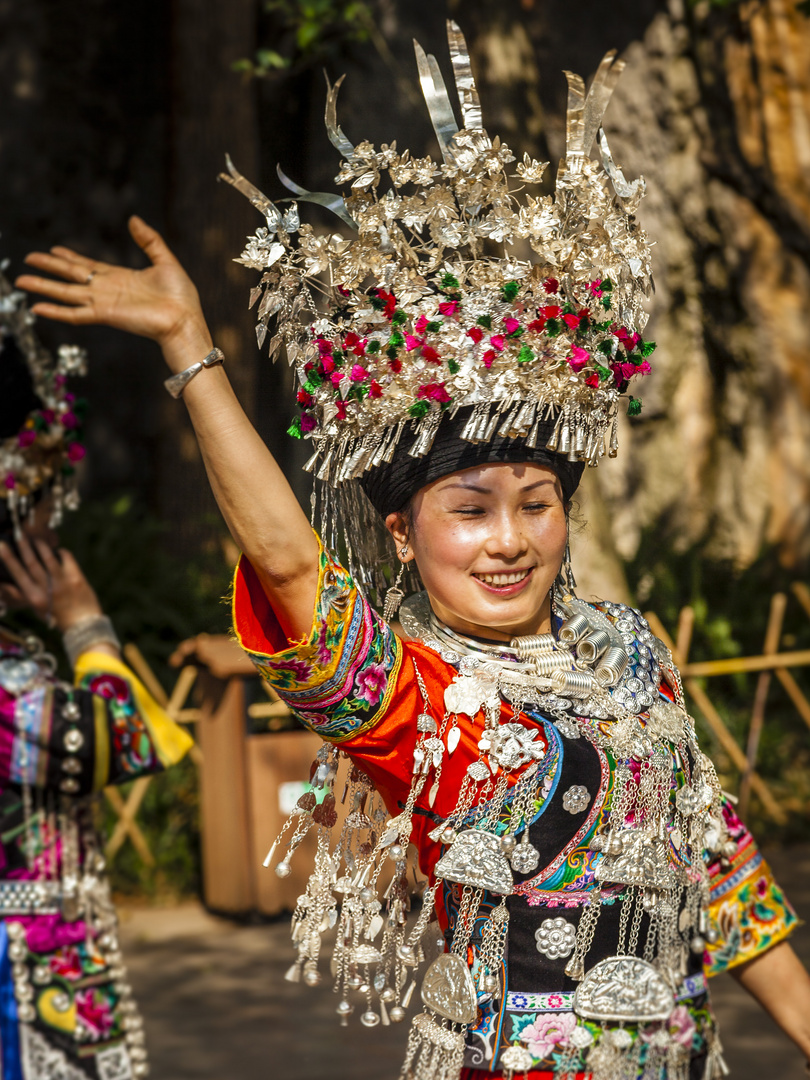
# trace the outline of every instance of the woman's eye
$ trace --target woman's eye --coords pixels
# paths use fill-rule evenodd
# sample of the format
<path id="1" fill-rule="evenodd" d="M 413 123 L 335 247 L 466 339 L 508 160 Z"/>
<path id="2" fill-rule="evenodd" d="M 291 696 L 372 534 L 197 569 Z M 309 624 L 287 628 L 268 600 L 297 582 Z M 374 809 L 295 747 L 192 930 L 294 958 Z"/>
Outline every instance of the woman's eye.
<path id="1" fill-rule="evenodd" d="M 479 507 L 461 507 L 451 511 L 454 513 L 469 516 L 475 516 L 483 514 L 484 510 Z"/>
<path id="2" fill-rule="evenodd" d="M 531 511 L 543 511 L 549 509 L 550 504 L 542 503 L 532 503 L 526 505 L 524 509 Z"/>

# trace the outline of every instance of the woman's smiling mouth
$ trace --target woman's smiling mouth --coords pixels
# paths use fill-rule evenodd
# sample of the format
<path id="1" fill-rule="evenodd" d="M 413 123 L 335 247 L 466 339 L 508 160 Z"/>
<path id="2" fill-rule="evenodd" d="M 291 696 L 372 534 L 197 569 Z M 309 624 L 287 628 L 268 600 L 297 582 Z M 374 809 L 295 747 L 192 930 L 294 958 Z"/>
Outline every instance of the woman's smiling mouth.
<path id="1" fill-rule="evenodd" d="M 513 595 L 523 589 L 530 579 L 535 567 L 528 568 L 518 569 L 507 572 L 487 573 L 473 573 L 472 576 L 488 591 L 501 595 Z"/>

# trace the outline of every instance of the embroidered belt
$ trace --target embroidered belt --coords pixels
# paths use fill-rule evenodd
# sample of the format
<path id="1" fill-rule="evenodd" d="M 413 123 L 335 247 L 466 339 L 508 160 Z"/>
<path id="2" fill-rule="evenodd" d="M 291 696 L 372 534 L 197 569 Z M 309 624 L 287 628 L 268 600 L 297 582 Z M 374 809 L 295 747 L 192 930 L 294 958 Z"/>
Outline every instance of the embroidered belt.
<path id="1" fill-rule="evenodd" d="M 55 914 L 60 912 L 61 887 L 58 881 L 7 880 L 0 882 L 0 917 L 4 917 L 16 915 Z"/>
<path id="2" fill-rule="evenodd" d="M 574 992 L 538 993 L 525 993 L 511 991 L 507 993 L 506 1012 L 569 1012 L 573 1010 Z M 701 972 L 683 980 L 676 994 L 677 1002 L 700 996 L 706 992 L 706 978 Z"/>

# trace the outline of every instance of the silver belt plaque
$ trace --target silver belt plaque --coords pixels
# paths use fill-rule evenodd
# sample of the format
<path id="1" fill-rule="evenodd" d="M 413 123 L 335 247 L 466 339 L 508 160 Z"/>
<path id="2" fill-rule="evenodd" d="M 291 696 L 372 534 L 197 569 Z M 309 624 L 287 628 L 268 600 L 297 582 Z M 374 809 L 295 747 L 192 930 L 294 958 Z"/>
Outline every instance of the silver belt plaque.
<path id="1" fill-rule="evenodd" d="M 435 873 L 437 878 L 486 890 L 499 895 L 511 895 L 513 888 L 513 879 L 510 867 L 497 836 L 474 829 L 460 833 L 449 849 L 436 864 Z"/>
<path id="2" fill-rule="evenodd" d="M 637 957 L 620 956 L 604 959 L 587 973 L 576 989 L 573 1002 L 573 1010 L 580 1017 L 597 1021 L 632 1022 L 650 1022 L 668 1019 L 675 1007 L 675 995 L 666 981 L 651 964 Z"/>
<path id="3" fill-rule="evenodd" d="M 477 1001 L 475 989 L 470 972 L 465 962 L 460 956 L 447 952 L 437 957 L 427 970 L 422 983 L 421 994 L 423 1002 L 435 1013 L 457 1024 L 468 1024 L 474 1022 L 477 1016 Z"/>

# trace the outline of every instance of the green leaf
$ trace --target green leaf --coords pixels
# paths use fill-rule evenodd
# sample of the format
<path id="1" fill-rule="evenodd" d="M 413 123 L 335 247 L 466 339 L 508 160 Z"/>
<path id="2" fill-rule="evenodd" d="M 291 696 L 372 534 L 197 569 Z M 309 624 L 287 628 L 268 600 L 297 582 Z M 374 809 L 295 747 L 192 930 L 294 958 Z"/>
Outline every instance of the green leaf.
<path id="1" fill-rule="evenodd" d="M 430 407 L 428 402 L 423 400 L 418 400 L 411 405 L 409 409 L 409 416 L 416 418 L 421 418 L 427 413 Z"/>
<path id="2" fill-rule="evenodd" d="M 628 417 L 636 417 L 640 415 L 642 410 L 642 404 L 640 400 L 632 396 L 628 398 L 627 413 Z"/>
<path id="3" fill-rule="evenodd" d="M 407 316 L 404 310 L 398 310 L 394 312 L 391 322 L 392 322 L 392 325 L 397 326 L 401 325 L 406 322 Z"/>
<path id="4" fill-rule="evenodd" d="M 545 329 L 547 336 L 554 338 L 559 335 L 561 327 L 560 321 L 556 318 L 552 318 L 547 321 Z"/>
<path id="5" fill-rule="evenodd" d="M 282 56 L 274 50 L 268 49 L 261 49 L 256 52 L 256 62 L 259 67 L 264 70 L 273 69 L 279 70 L 289 67 L 291 62 L 288 58 Z"/>
<path id="6" fill-rule="evenodd" d="M 379 353 L 381 348 L 379 340 L 373 340 L 368 343 L 367 348 L 367 352 L 373 355 Z"/>
<path id="7" fill-rule="evenodd" d="M 401 347 L 405 343 L 405 339 L 403 335 L 399 331 L 395 331 L 395 332 L 391 334 L 389 341 L 389 346 L 397 347 Z"/>
<path id="8" fill-rule="evenodd" d="M 492 321 L 491 316 L 487 315 L 483 315 L 477 319 L 477 324 L 491 331 L 492 325 Z"/>
<path id="9" fill-rule="evenodd" d="M 611 357 L 613 356 L 613 348 L 611 340 L 604 340 L 597 345 L 597 350 L 606 356 Z"/>
<path id="10" fill-rule="evenodd" d="M 302 438 L 301 423 L 301 417 L 297 415 L 287 430 L 287 434 L 295 438 L 300 439 Z"/>
<path id="11" fill-rule="evenodd" d="M 518 281 L 509 281 L 504 284 L 501 289 L 501 294 L 504 300 L 510 302 L 514 300 L 518 293 L 520 287 Z"/>
<path id="12" fill-rule="evenodd" d="M 455 290 L 459 289 L 459 283 L 457 278 L 453 275 L 449 273 L 445 273 L 441 279 L 441 288 L 444 290 Z"/>
<path id="13" fill-rule="evenodd" d="M 641 341 L 638 347 L 644 359 L 653 353 L 657 347 L 655 342 L 649 341 Z"/>
<path id="14" fill-rule="evenodd" d="M 522 364 L 531 362 L 535 359 L 532 349 L 527 345 L 523 345 L 520 350 L 518 356 L 518 362 Z"/>
<path id="15" fill-rule="evenodd" d="M 441 320 L 437 321 L 432 321 L 427 323 L 426 328 L 427 331 L 434 333 L 438 332 L 441 328 L 443 324 Z"/>
<path id="16" fill-rule="evenodd" d="M 597 363 L 596 368 L 600 378 L 600 380 L 604 381 L 612 377 L 612 373 L 609 368 L 603 366 Z"/>
<path id="17" fill-rule="evenodd" d="M 451 374 L 455 374 L 459 371 L 460 367 L 459 363 L 453 359 L 449 359 L 447 362 L 447 366 Z"/>

